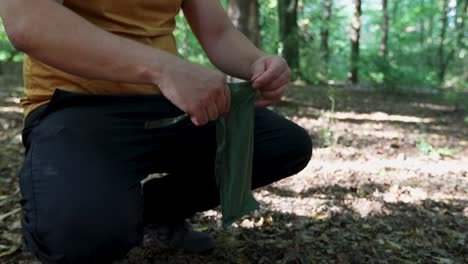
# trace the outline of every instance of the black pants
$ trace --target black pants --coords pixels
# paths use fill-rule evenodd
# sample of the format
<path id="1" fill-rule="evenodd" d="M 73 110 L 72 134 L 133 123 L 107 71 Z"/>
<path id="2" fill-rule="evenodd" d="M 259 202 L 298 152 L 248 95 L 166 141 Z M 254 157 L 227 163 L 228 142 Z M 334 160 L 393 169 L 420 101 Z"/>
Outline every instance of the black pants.
<path id="1" fill-rule="evenodd" d="M 26 158 L 20 174 L 20 183 L 22 198 L 24 238 L 29 249 L 44 263 L 102 263 L 123 257 L 132 247 L 141 244 L 144 224 L 176 221 L 190 217 L 195 213 L 213 208 L 220 203 L 214 176 L 214 161 L 216 145 L 215 124 L 210 124 L 197 128 L 188 121 L 166 128 L 154 130 L 144 130 L 144 124 L 148 120 L 178 116 L 183 113 L 162 96 L 99 96 L 81 95 L 57 91 L 50 104 L 32 112 L 26 121 L 23 138 L 26 149 Z M 253 188 L 264 186 L 301 171 L 309 162 L 312 152 L 311 140 L 306 131 L 292 122 L 264 108 L 257 108 L 255 116 L 255 131 Z M 166 177 L 149 181 L 142 186 L 141 181 L 151 173 L 169 173 Z"/>

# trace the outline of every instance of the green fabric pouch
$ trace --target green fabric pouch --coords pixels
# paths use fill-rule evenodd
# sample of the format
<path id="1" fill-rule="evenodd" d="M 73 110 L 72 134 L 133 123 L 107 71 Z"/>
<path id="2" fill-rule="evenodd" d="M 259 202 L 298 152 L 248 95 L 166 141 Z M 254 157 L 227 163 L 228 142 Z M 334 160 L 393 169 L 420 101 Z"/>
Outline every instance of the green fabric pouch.
<path id="1" fill-rule="evenodd" d="M 215 174 L 217 181 L 217 185 L 220 196 L 223 225 L 228 226 L 235 222 L 244 215 L 257 208 L 259 204 L 254 198 L 251 191 L 253 150 L 254 142 L 254 121 L 255 101 L 258 93 L 251 86 L 251 82 L 246 82 L 242 83 L 230 83 L 229 87 L 231 91 L 231 110 L 228 117 L 220 116 L 216 122 L 216 127 L 217 147 L 215 165 Z M 175 118 L 164 119 L 153 121 L 148 121 L 145 126 L 146 129 L 154 129 L 167 127 L 189 118 L 187 114 Z"/>

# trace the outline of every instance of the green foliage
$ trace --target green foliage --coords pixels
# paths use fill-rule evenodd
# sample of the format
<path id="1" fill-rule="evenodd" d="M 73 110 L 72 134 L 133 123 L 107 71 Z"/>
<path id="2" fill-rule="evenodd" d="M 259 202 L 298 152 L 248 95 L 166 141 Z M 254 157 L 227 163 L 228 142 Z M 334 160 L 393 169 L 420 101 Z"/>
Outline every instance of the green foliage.
<path id="1" fill-rule="evenodd" d="M 193 33 L 190 28 L 185 18 L 182 13 L 176 18 L 177 28 L 174 33 L 178 46 L 178 51 L 181 56 L 186 59 L 192 62 L 195 62 L 207 65 L 211 65 L 209 60 L 203 50 L 201 46 Z"/>
<path id="2" fill-rule="evenodd" d="M 467 101 L 465 96 L 461 96 L 459 95 L 461 94 L 456 91 L 450 90 L 452 91 L 446 91 L 443 95 L 443 97 L 447 103 L 448 102 L 451 105 L 455 106 L 457 110 L 461 110 L 467 112 L 468 114 L 468 101 Z"/>
<path id="3" fill-rule="evenodd" d="M 444 83 L 439 80 L 438 71 L 442 62 L 438 56 L 442 26 L 442 12 L 441 1 L 434 0 L 418 1 L 389 1 L 388 11 L 390 19 L 388 45 L 388 54 L 384 59 L 378 55 L 382 34 L 382 21 L 383 17 L 381 0 L 371 0 L 363 2 L 363 9 L 359 71 L 361 81 L 388 88 L 417 86 L 422 87 L 439 87 L 448 86 L 461 90 L 468 90 L 468 81 L 466 75 L 468 65 L 467 38 L 460 35 L 459 21 L 465 18 L 465 32 L 467 16 L 462 9 L 463 0 L 449 0 L 448 14 L 448 25 L 443 50 L 448 65 Z M 331 80 L 338 81 L 346 81 L 349 68 L 350 50 L 349 29 L 352 17 L 352 1 L 334 0 L 331 19 L 328 25 L 329 33 L 330 59 L 326 76 L 320 73 L 325 64 L 320 55 L 320 46 L 323 9 L 322 0 L 301 0 L 298 10 L 299 39 L 297 44 L 300 48 L 300 77 L 307 83 L 316 84 Z M 278 0 L 259 1 L 262 49 L 271 54 L 280 54 L 281 44 L 279 40 L 278 15 Z M 177 17 L 177 28 L 175 32 L 179 54 L 190 61 L 212 66 L 189 27 L 183 15 Z M 0 26 L 0 62 L 9 61 L 20 61 L 22 57 L 9 42 L 1 23 Z M 223 7 L 227 7 L 227 0 L 222 0 Z"/>
<path id="4" fill-rule="evenodd" d="M 0 19 L 0 62 L 11 61 L 21 61 L 22 59 L 22 54 L 16 51 L 9 41 L 4 28 L 2 21 Z"/>
<path id="5" fill-rule="evenodd" d="M 319 144 L 324 147 L 329 147 L 333 146 L 333 139 L 332 132 L 330 128 L 324 128 L 319 131 L 318 136 Z"/>
<path id="6" fill-rule="evenodd" d="M 268 53 L 273 54 L 277 54 L 279 49 L 279 37 L 278 20 L 277 5 L 277 1 L 271 0 L 267 0 L 260 3 L 260 22 L 262 42 L 262 48 Z"/>
<path id="7" fill-rule="evenodd" d="M 434 151 L 434 147 L 430 144 L 424 140 L 422 139 L 418 139 L 418 143 L 417 146 L 420 151 L 425 154 L 429 154 Z"/>

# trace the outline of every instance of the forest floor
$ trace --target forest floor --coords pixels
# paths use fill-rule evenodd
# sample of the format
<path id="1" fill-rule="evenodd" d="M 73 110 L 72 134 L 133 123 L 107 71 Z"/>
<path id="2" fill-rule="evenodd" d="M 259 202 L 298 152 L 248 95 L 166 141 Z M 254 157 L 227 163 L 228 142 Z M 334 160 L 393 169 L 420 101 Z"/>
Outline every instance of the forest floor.
<path id="1" fill-rule="evenodd" d="M 209 211 L 196 216 L 192 221 L 196 229 L 210 233 L 218 241 L 218 248 L 208 255 L 190 255 L 174 251 L 165 251 L 154 245 L 150 235 L 146 236 L 144 245 L 131 251 L 126 259 L 118 263 L 244 263 L 343 263 L 468 263 L 468 126 L 465 113 L 458 111 L 439 96 L 432 94 L 407 94 L 357 90 L 344 88 L 328 89 L 324 87 L 295 87 L 275 109 L 308 130 L 315 142 L 314 155 L 308 166 L 299 174 L 255 192 L 255 196 L 261 203 L 261 208 L 227 229 L 221 228 L 219 211 Z M 22 120 L 21 109 L 18 104 L 22 88 L 1 86 L 0 107 L 0 263 L 36 263 L 21 244 L 18 180 L 17 175 L 23 156 L 20 135 Z M 330 94 L 335 102 L 334 110 L 331 103 Z"/>

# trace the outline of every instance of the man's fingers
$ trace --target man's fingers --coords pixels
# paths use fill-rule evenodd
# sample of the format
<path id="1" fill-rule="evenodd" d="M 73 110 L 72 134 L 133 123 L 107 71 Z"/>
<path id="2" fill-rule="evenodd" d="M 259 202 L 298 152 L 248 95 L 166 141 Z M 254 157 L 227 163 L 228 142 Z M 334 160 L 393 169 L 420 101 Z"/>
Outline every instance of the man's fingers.
<path id="1" fill-rule="evenodd" d="M 262 57 L 262 59 L 258 60 L 253 66 L 252 71 L 252 76 L 251 81 L 254 81 L 261 75 L 266 71 L 266 67 L 265 62 Z"/>
<path id="2" fill-rule="evenodd" d="M 289 86 L 289 84 L 291 77 L 292 74 L 290 70 L 288 69 L 284 71 L 280 77 L 279 77 L 274 81 L 270 84 L 269 88 L 271 88 L 271 90 L 276 90 L 281 88 L 284 86 Z"/>
<path id="3" fill-rule="evenodd" d="M 208 123 L 209 120 L 207 112 L 204 108 L 203 110 L 199 111 L 192 116 L 191 117 L 191 121 L 197 126 L 202 126 Z"/>
<path id="4" fill-rule="evenodd" d="M 291 72 L 289 69 L 285 69 L 276 79 L 271 82 L 266 86 L 262 87 L 262 91 L 271 91 L 276 90 L 285 85 L 289 83 L 291 76 Z"/>
<path id="5" fill-rule="evenodd" d="M 284 94 L 284 93 L 286 90 L 287 86 L 283 86 L 278 89 L 275 90 L 262 92 L 262 98 L 268 100 L 273 101 L 277 101 L 281 99 Z"/>
<path id="6" fill-rule="evenodd" d="M 272 62 L 264 73 L 262 74 L 254 81 L 253 86 L 255 88 L 259 88 L 265 85 L 270 83 L 274 80 L 287 68 L 287 64 L 285 60 L 283 59 L 276 59 L 272 61 Z"/>
<path id="7" fill-rule="evenodd" d="M 226 83 L 224 90 L 225 104 L 225 108 L 223 113 L 222 111 L 222 114 L 227 115 L 229 114 L 231 107 L 231 93 L 228 85 Z"/>
<path id="8" fill-rule="evenodd" d="M 281 100 L 282 96 L 283 97 L 287 90 L 288 86 L 288 84 L 287 84 L 275 90 L 262 92 L 262 99 L 258 100 L 255 105 L 258 106 L 262 107 L 271 105 Z"/>
<path id="9" fill-rule="evenodd" d="M 217 112 L 221 114 L 225 112 L 226 104 L 226 100 L 224 88 L 223 89 L 219 91 L 218 95 L 215 101 L 216 104 L 215 105 L 217 109 Z"/>
<path id="10" fill-rule="evenodd" d="M 274 102 L 269 100 L 261 99 L 257 101 L 256 100 L 255 106 L 258 107 L 265 107 L 273 104 Z"/>
<path id="11" fill-rule="evenodd" d="M 219 115 L 219 112 L 217 107 L 216 104 L 211 104 L 211 105 L 207 107 L 205 111 L 206 111 L 208 119 L 208 121 L 213 121 L 217 119 Z"/>

